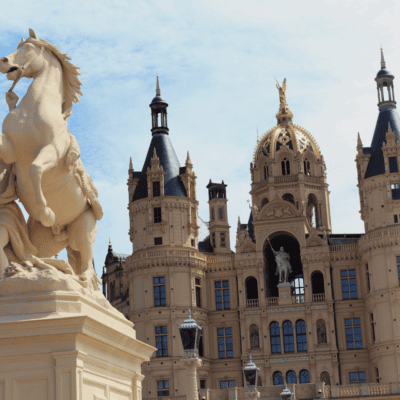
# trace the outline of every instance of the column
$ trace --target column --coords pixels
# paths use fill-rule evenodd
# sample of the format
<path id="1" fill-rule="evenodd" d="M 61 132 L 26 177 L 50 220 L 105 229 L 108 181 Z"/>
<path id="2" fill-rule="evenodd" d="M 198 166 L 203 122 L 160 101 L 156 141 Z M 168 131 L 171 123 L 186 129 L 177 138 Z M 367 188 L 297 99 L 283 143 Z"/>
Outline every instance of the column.
<path id="1" fill-rule="evenodd" d="M 186 370 L 186 374 L 187 378 L 185 384 L 186 400 L 198 400 L 197 374 L 197 368 L 202 365 L 202 360 L 197 358 L 191 359 L 182 359 L 182 361 Z"/>

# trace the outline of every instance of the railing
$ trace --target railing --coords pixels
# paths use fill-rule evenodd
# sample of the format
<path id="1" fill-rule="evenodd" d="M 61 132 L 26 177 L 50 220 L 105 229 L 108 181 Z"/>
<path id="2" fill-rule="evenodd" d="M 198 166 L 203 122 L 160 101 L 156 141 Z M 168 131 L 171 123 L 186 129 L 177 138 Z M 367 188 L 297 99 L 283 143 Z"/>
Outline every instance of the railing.
<path id="1" fill-rule="evenodd" d="M 186 400 L 186 395 L 182 395 L 178 396 L 171 396 L 153 397 L 149 398 L 147 397 L 143 397 L 143 399 L 150 400 Z"/>
<path id="2" fill-rule="evenodd" d="M 267 297 L 268 306 L 278 305 L 278 301 L 279 297 L 269 297 L 268 299 Z"/>
<path id="3" fill-rule="evenodd" d="M 280 183 L 293 182 L 298 180 L 298 175 L 285 175 L 281 176 L 278 176 L 274 177 L 274 183 Z"/>
<path id="4" fill-rule="evenodd" d="M 299 304 L 304 303 L 304 295 L 294 295 L 293 294 L 292 299 L 293 304 Z"/>
<path id="5" fill-rule="evenodd" d="M 347 244 L 345 245 L 333 245 L 329 246 L 329 251 L 333 252 L 340 251 L 352 251 L 357 250 L 357 244 Z"/>
<path id="6" fill-rule="evenodd" d="M 309 182 L 318 183 L 320 183 L 320 177 L 310 176 L 305 175 L 305 180 Z"/>
<path id="7" fill-rule="evenodd" d="M 373 395 L 373 396 L 377 395 L 381 395 L 392 394 L 392 389 L 391 384 L 377 384 L 375 385 L 369 384 L 369 395 Z"/>
<path id="8" fill-rule="evenodd" d="M 319 294 L 313 294 L 312 299 L 313 302 L 321 302 L 325 301 L 325 293 L 321 293 Z"/>
<path id="9" fill-rule="evenodd" d="M 246 302 L 246 307 L 250 308 L 257 307 L 259 306 L 259 302 L 258 299 L 247 299 Z"/>

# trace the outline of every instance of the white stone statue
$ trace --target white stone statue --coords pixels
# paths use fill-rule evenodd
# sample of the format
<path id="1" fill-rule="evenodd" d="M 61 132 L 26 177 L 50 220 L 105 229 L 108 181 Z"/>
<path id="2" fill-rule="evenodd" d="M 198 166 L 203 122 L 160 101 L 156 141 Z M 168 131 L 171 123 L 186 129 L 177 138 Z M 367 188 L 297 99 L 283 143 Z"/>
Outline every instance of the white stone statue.
<path id="1" fill-rule="evenodd" d="M 96 221 L 102 219 L 102 210 L 98 200 L 98 193 L 90 177 L 85 170 L 80 158 L 80 150 L 74 136 L 70 134 L 67 125 L 73 102 L 77 103 L 81 94 L 77 67 L 68 61 L 69 57 L 47 41 L 38 38 L 33 30 L 29 30 L 29 38 L 21 41 L 16 51 L 0 59 L 0 72 L 7 75 L 7 79 L 14 82 L 5 97 L 10 111 L 4 120 L 0 141 L 0 240 L 0 283 L 3 276 L 9 277 L 22 272 L 32 272 L 32 268 L 58 270 L 73 276 L 75 281 L 85 288 L 97 290 L 98 279 L 93 266 L 93 247 L 97 230 Z M 21 102 L 13 90 L 21 78 L 33 78 L 32 82 Z M 27 225 L 18 206 L 14 201 L 18 196 L 29 215 Z M 69 264 L 62 260 L 50 259 L 66 247 Z"/>
<path id="2" fill-rule="evenodd" d="M 285 252 L 283 246 L 281 246 L 279 251 L 275 251 L 272 246 L 268 239 L 268 242 L 275 257 L 275 259 L 277 266 L 277 270 L 275 275 L 279 275 L 279 283 L 289 282 L 288 281 L 289 274 L 293 271 L 292 270 L 290 263 L 290 258 L 289 254 Z"/>

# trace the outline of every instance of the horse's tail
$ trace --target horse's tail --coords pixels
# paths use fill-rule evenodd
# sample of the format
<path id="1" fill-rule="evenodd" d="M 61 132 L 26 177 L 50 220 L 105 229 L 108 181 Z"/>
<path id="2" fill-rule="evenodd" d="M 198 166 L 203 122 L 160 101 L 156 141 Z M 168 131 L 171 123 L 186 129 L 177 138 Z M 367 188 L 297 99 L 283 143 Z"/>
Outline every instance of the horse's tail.
<path id="1" fill-rule="evenodd" d="M 90 176 L 86 171 L 80 159 L 78 159 L 75 164 L 75 170 L 78 175 L 82 188 L 83 192 L 87 198 L 93 210 L 96 220 L 100 220 L 103 216 L 103 212 L 102 208 L 98 199 L 98 193 L 96 188 Z"/>

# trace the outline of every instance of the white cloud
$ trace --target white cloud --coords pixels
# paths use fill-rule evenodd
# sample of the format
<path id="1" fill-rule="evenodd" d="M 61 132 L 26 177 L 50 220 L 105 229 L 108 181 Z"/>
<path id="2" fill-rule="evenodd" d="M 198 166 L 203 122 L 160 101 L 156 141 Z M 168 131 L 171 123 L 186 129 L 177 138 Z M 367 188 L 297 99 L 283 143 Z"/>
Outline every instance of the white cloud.
<path id="1" fill-rule="evenodd" d="M 83 98 L 75 107 L 69 125 L 79 141 L 85 166 L 97 184 L 105 215 L 99 226 L 95 252 L 97 272 L 103 264 L 110 235 L 116 252 L 130 253 L 131 247 L 128 236 L 127 191 L 126 181 L 129 157 L 132 156 L 135 170 L 141 170 L 151 138 L 149 104 L 155 93 L 155 73 L 160 73 L 162 94 L 169 103 L 169 123 L 171 140 L 182 165 L 189 149 L 197 177 L 201 218 L 208 219 L 207 191 L 205 187 L 211 177 L 213 181 L 224 180 L 228 185 L 228 212 L 231 225 L 231 243 L 234 244 L 237 216 L 247 221 L 250 184 L 249 168 L 256 142 L 256 126 L 261 134 L 276 124 L 275 115 L 278 109 L 278 96 L 273 78 L 288 80 L 287 98 L 296 123 L 310 131 L 318 143 L 327 162 L 333 232 L 363 232 L 363 226 L 358 213 L 359 208 L 355 162 L 357 131 L 361 134 L 365 146 L 369 145 L 378 115 L 374 77 L 380 67 L 379 46 L 383 43 L 389 70 L 400 76 L 400 56 L 397 51 L 399 28 L 397 18 L 399 6 L 396 2 L 362 1 L 285 1 L 281 2 L 205 0 L 201 2 L 169 1 L 90 1 L 42 2 L 15 1 L 4 4 L 0 18 L 0 57 L 14 51 L 21 35 L 26 37 L 29 27 L 70 55 L 72 62 L 81 67 Z M 16 90 L 21 98 L 28 85 L 21 81 Z M 6 102 L 0 102 L 0 120 L 7 114 Z M 11 85 L 1 78 L 0 89 L 4 93 Z"/>

